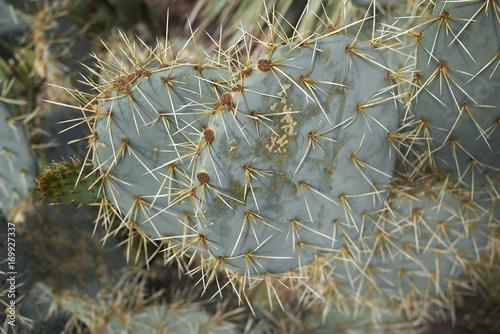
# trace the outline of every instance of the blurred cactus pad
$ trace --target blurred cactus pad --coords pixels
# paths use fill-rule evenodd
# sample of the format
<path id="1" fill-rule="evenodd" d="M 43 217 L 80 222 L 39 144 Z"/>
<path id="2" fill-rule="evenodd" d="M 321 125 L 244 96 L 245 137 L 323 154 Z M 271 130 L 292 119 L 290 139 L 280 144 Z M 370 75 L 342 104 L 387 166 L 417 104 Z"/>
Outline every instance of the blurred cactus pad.
<path id="1" fill-rule="evenodd" d="M 33 187 L 38 168 L 36 160 L 30 149 L 30 145 L 27 133 L 22 123 L 21 119 L 15 117 L 12 113 L 8 104 L 0 101 L 0 170 L 0 211 L 7 215 L 18 205 Z"/>

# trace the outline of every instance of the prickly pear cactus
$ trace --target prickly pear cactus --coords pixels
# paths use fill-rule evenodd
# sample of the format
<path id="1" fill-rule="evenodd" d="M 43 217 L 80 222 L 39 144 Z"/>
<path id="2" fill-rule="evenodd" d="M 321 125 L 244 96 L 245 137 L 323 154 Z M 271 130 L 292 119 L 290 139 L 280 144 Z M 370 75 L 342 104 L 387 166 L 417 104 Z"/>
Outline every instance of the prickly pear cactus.
<path id="1" fill-rule="evenodd" d="M 6 103 L 0 101 L 0 195 L 0 209 L 4 214 L 9 215 L 12 209 L 27 195 L 29 190 L 33 188 L 38 168 L 37 163 L 29 147 L 29 140 L 26 131 L 20 122 L 13 117 Z"/>
<path id="2" fill-rule="evenodd" d="M 152 334 L 165 332 L 178 334 L 213 333 L 233 334 L 241 333 L 240 327 L 233 321 L 232 317 L 239 314 L 241 310 L 225 311 L 221 302 L 207 304 L 192 301 L 190 296 L 176 297 L 172 300 L 165 300 L 165 295 L 159 291 L 153 295 L 145 296 L 146 282 L 144 271 L 125 271 L 125 273 L 115 285 L 105 286 L 94 295 L 87 295 L 68 291 L 54 296 L 53 303 L 72 315 L 67 327 L 77 331 L 86 330 L 97 333 L 148 333 Z M 212 312 L 208 308 L 217 308 L 216 313 Z"/>
<path id="3" fill-rule="evenodd" d="M 417 332 L 417 327 L 407 322 L 398 309 L 389 304 L 379 305 L 373 309 L 352 305 L 346 306 L 345 313 L 341 313 L 335 308 L 331 309 L 325 308 L 310 313 L 301 325 L 305 328 L 300 332 L 295 333 L 313 333 L 317 334 L 338 333 L 369 334 L 408 334 Z"/>
<path id="4" fill-rule="evenodd" d="M 492 2 L 439 2 L 432 15 L 384 25 L 381 34 L 375 37 L 376 23 L 367 19 L 369 11 L 361 23 L 372 22 L 371 29 L 348 24 L 344 29 L 330 21 L 313 33 L 303 33 L 298 28 L 287 38 L 277 23 L 263 40 L 252 37 L 223 51 L 220 47 L 215 57 L 185 59 L 172 53 L 167 41 L 152 48 L 145 64 L 137 56 L 110 57 L 129 64 L 109 65 L 99 61 L 101 79 L 88 81 L 97 94 L 75 93 L 92 133 L 84 138 L 90 145 L 88 156 L 94 167 L 86 175 L 94 194 L 103 194 L 100 218 L 106 225 L 118 216 L 119 224 L 109 235 L 123 229 L 129 232 L 129 246 L 136 236 L 165 250 L 166 261 L 190 259 L 182 264 L 189 274 L 199 274 L 204 287 L 215 283 L 220 294 L 229 286 L 242 299 L 249 301 L 246 292 L 263 281 L 267 294 L 280 296 L 276 285 L 299 281 L 304 300 L 314 295 L 332 303 L 330 320 L 321 332 L 336 326 L 339 331 L 368 332 L 397 332 L 405 327 L 391 324 L 421 316 L 431 305 L 453 309 L 455 285 L 467 286 L 466 280 L 478 281 L 473 262 L 482 259 L 485 250 L 494 252 L 495 235 L 500 222 L 498 207 L 498 98 L 484 87 L 496 87 L 499 44 L 497 6 Z M 164 318 L 151 319 L 144 313 L 123 311 L 110 322 L 103 321 L 100 328 L 152 331 L 163 326 Z M 50 172 L 43 184 L 48 197 L 59 197 L 59 174 Z M 258 57 L 249 56 L 252 42 L 257 40 L 266 51 Z M 337 310 L 356 315 L 343 320 Z M 394 177 L 395 161 L 403 178 Z M 400 100 L 406 103 L 403 114 L 398 112 Z M 132 52 L 136 47 L 127 39 L 125 44 Z M 154 313 L 164 315 L 164 308 L 158 307 Z"/>
<path id="5" fill-rule="evenodd" d="M 41 282 L 34 282 L 33 286 L 18 300 L 17 307 L 18 312 L 16 321 L 14 322 L 15 326 L 11 326 L 5 321 L 2 328 L 6 334 L 23 334 L 46 333 L 59 333 L 64 332 L 65 327 L 68 320 L 69 314 L 63 310 L 53 306 L 53 292 L 50 286 Z M 4 320 L 0 314 L 0 320 Z M 8 319 L 6 321 L 10 321 L 13 319 Z"/>
<path id="6" fill-rule="evenodd" d="M 357 238 L 362 227 L 362 212 L 381 209 L 383 204 L 377 184 L 386 183 L 392 174 L 396 158 L 385 135 L 397 127 L 397 108 L 387 90 L 386 69 L 381 55 L 369 45 L 346 36 L 329 34 L 280 45 L 269 44 L 269 51 L 254 64 L 233 59 L 236 65 L 225 65 L 227 61 L 206 60 L 188 64 L 176 62 L 146 65 L 129 74 L 118 77 L 104 86 L 94 124 L 93 161 L 100 171 L 101 186 L 109 200 L 120 210 L 125 225 L 140 230 L 153 238 L 176 239 L 181 253 L 197 252 L 206 260 L 205 265 L 232 269 L 245 275 L 278 274 L 300 267 L 314 259 L 316 251 L 336 251 L 345 243 L 336 237 L 334 220 L 341 220 L 346 236 Z"/>
<path id="7" fill-rule="evenodd" d="M 50 163 L 38 176 L 36 182 L 36 189 L 41 199 L 57 203 L 89 204 L 97 201 L 100 196 L 92 186 L 97 179 L 96 175 L 92 173 L 92 169 L 83 165 L 82 163 L 75 159 L 70 162 L 65 161 Z"/>
<path id="8" fill-rule="evenodd" d="M 494 196 L 487 192 L 476 193 L 475 199 L 471 200 L 469 190 L 457 188 L 450 184 L 439 182 L 431 178 L 411 183 L 393 185 L 390 189 L 390 194 L 387 209 L 367 216 L 367 229 L 363 235 L 361 252 L 356 252 L 353 246 L 347 248 L 345 254 L 359 254 L 352 256 L 353 260 L 350 270 L 351 276 L 345 278 L 338 274 L 337 266 L 346 265 L 339 261 L 331 261 L 331 281 L 339 286 L 356 286 L 359 295 L 370 300 L 370 296 L 384 295 L 393 296 L 405 300 L 406 314 L 412 319 L 410 304 L 420 301 L 432 304 L 438 301 L 452 310 L 452 300 L 445 293 L 453 293 L 453 284 L 458 284 L 464 275 L 474 276 L 469 265 L 470 261 L 479 260 L 481 252 L 485 250 L 492 240 L 491 229 L 500 223 L 500 212 Z"/>
<path id="9" fill-rule="evenodd" d="M 441 1 L 435 7 L 432 18 L 413 29 L 419 39 L 415 68 L 414 87 L 411 99 L 413 118 L 408 142 L 412 143 L 411 147 L 417 150 L 414 172 L 423 166 L 429 165 L 444 178 L 448 178 L 456 183 L 478 189 L 484 184 L 491 184 L 493 179 L 500 171 L 498 164 L 499 157 L 500 133 L 497 129 L 500 123 L 500 100 L 496 91 L 500 85 L 500 73 L 497 69 L 500 44 L 500 21 L 495 14 L 499 8 L 497 3 L 488 1 L 458 2 Z"/>
<path id="10" fill-rule="evenodd" d="M 214 334 L 218 333 L 227 334 L 234 334 L 241 333 L 234 324 L 226 321 L 217 319 L 214 315 L 208 313 L 195 307 L 179 307 L 177 310 L 169 305 L 152 305 L 139 310 L 133 311 L 127 314 L 123 314 L 116 316 L 102 329 L 102 333 L 113 333 L 126 331 L 128 333 L 136 334 L 145 333 L 152 334 L 166 332 L 180 334 L 190 334 L 201 333 Z"/>

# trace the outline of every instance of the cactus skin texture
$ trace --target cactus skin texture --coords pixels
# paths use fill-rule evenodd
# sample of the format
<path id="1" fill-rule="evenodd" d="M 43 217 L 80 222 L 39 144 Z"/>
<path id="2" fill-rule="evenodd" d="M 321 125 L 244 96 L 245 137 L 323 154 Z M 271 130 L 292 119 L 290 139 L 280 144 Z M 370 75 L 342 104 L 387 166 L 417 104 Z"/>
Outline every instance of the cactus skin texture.
<path id="1" fill-rule="evenodd" d="M 499 223 L 500 211 L 494 199 L 488 192 L 477 192 L 474 202 L 470 198 L 470 191 L 429 178 L 401 186 L 393 185 L 386 210 L 369 215 L 369 220 L 373 222 L 363 238 L 364 251 L 358 260 L 358 265 L 366 268 L 358 274 L 365 274 L 359 285 L 365 285 L 368 292 L 376 290 L 383 295 L 396 296 L 407 302 L 403 305 L 409 305 L 413 302 L 419 300 L 432 304 L 442 298 L 441 303 L 449 303 L 446 308 L 453 309 L 452 301 L 445 296 L 447 292 L 453 291 L 452 285 L 460 283 L 464 273 L 473 274 L 469 267 L 471 261 L 480 259 L 481 252 L 485 250 L 492 238 L 492 229 Z M 408 308 L 405 313 L 411 318 L 412 309 Z"/>
<path id="2" fill-rule="evenodd" d="M 0 209 L 5 215 L 9 215 L 16 205 L 27 195 L 29 190 L 33 188 L 38 169 L 37 162 L 30 149 L 29 144 L 29 140 L 26 131 L 20 122 L 16 121 L 12 114 L 8 105 L 4 102 L 0 102 L 0 193 Z"/>
<path id="3" fill-rule="evenodd" d="M 498 128 L 500 124 L 500 100 L 497 92 L 500 87 L 500 73 L 497 69 L 500 46 L 500 21 L 495 14 L 499 8 L 495 2 L 485 1 L 474 1 L 470 2 L 441 2 L 434 8 L 433 17 L 422 26 L 415 28 L 415 33 L 424 32 L 419 38 L 415 68 L 416 74 L 414 91 L 411 101 L 411 109 L 414 116 L 410 138 L 420 137 L 415 169 L 429 165 L 441 176 L 448 178 L 459 185 L 465 185 L 475 190 L 486 184 L 490 184 L 500 170 L 498 163 L 498 148 L 500 144 L 500 132 Z"/>
<path id="4" fill-rule="evenodd" d="M 116 91 L 101 100 L 100 116 L 95 121 L 94 163 L 100 170 L 106 196 L 119 208 L 126 224 L 132 224 L 153 238 L 172 237 L 186 240 L 179 245 L 182 251 L 198 252 L 203 257 L 246 275 L 279 274 L 297 268 L 314 259 L 316 250 L 334 251 L 345 243 L 341 240 L 335 241 L 333 219 L 343 220 L 346 232 L 352 239 L 359 236 L 363 211 L 373 211 L 384 207 L 375 184 L 387 183 L 396 162 L 385 133 L 396 129 L 398 111 L 390 96 L 380 92 L 388 88 L 382 56 L 368 44 L 357 44 L 351 37 L 326 35 L 273 48 L 256 63 L 230 67 L 207 61 L 196 64 L 163 64 L 158 67 L 145 67 L 109 83 Z"/>

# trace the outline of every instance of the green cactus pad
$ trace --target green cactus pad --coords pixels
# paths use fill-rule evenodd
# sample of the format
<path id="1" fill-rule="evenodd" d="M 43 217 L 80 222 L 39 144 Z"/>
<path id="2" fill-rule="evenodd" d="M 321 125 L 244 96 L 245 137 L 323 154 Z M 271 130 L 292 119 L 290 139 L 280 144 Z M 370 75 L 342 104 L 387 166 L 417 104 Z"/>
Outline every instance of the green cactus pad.
<path id="1" fill-rule="evenodd" d="M 94 333 L 135 333 L 139 334 L 174 333 L 180 334 L 189 333 L 214 333 L 232 334 L 241 333 L 241 325 L 237 325 L 233 320 L 237 318 L 242 309 L 228 310 L 224 304 L 219 302 L 194 302 L 195 295 L 190 291 L 177 291 L 172 299 L 161 290 L 151 294 L 148 286 L 151 273 L 144 269 L 124 270 L 122 275 L 118 281 L 103 285 L 101 289 L 91 294 L 72 290 L 66 290 L 61 293 L 52 294 L 53 305 L 57 305 L 63 312 L 73 315 L 66 327 L 68 331 L 73 332 L 88 331 Z"/>
<path id="2" fill-rule="evenodd" d="M 400 310 L 389 304 L 385 305 L 377 305 L 372 309 L 367 307 L 350 305 L 345 307 L 343 312 L 339 312 L 335 307 L 321 309 L 322 314 L 317 314 L 313 313 L 307 317 L 302 325 L 305 329 L 303 331 L 318 334 L 341 333 L 364 334 L 405 334 L 418 333 L 417 326 L 413 325 L 405 319 Z"/>
<path id="3" fill-rule="evenodd" d="M 472 200 L 470 191 L 456 188 L 452 185 L 430 179 L 392 187 L 387 209 L 367 215 L 365 222 L 367 227 L 359 243 L 349 245 L 345 250 L 346 257 L 350 262 L 332 259 L 330 267 L 330 287 L 336 286 L 338 290 L 354 290 L 357 296 L 368 299 L 374 296 L 380 297 L 387 296 L 410 301 L 405 305 L 411 305 L 411 301 L 421 299 L 430 303 L 439 296 L 444 296 L 447 291 L 452 289 L 454 284 L 460 281 L 465 273 L 471 275 L 469 262 L 480 259 L 481 254 L 492 241 L 492 230 L 498 227 L 500 221 L 497 200 L 487 191 L 477 192 Z M 451 302 L 446 297 L 442 304 Z M 452 310 L 454 305 L 445 305 Z"/>
<path id="4" fill-rule="evenodd" d="M 83 166 L 78 160 L 73 159 L 71 162 L 64 161 L 51 163 L 40 174 L 37 179 L 37 184 L 36 188 L 41 199 L 57 203 L 66 204 L 71 203 L 80 205 L 96 202 L 100 197 L 96 190 L 91 188 L 93 184 L 97 179 L 96 174 L 91 174 L 92 170 Z"/>
<path id="5" fill-rule="evenodd" d="M 139 310 L 134 311 L 128 314 L 123 314 L 112 318 L 108 324 L 102 329 L 102 333 L 113 333 L 125 331 L 132 334 L 153 334 L 166 332 L 176 334 L 196 334 L 200 333 L 214 334 L 218 333 L 227 334 L 234 334 L 241 333 L 234 324 L 226 321 L 217 319 L 214 315 L 208 313 L 195 307 L 180 307 L 176 309 L 169 305 L 152 305 Z"/>
<path id="6" fill-rule="evenodd" d="M 0 209 L 8 216 L 16 205 L 27 195 L 29 190 L 33 188 L 38 168 L 37 163 L 29 147 L 29 140 L 23 125 L 16 121 L 13 117 L 6 103 L 0 101 L 0 201 Z"/>
<path id="7" fill-rule="evenodd" d="M 386 133 L 396 130 L 398 111 L 388 88 L 382 56 L 367 43 L 358 43 L 350 37 L 339 35 L 324 35 L 270 49 L 257 63 L 229 66 L 210 60 L 191 64 L 173 63 L 153 67 L 147 66 L 109 82 L 107 95 L 102 100 L 94 127 L 94 165 L 100 169 L 102 183 L 107 197 L 121 212 L 124 221 L 154 238 L 173 237 L 181 241 L 181 251 L 198 252 L 205 258 L 223 260 L 225 266 L 246 275 L 258 275 L 262 272 L 277 274 L 298 268 L 314 259 L 316 251 L 337 251 L 345 242 L 334 238 L 334 219 L 340 220 L 347 234 L 355 238 L 359 235 L 363 211 L 372 211 L 383 207 L 383 200 L 376 185 L 386 183 L 391 177 L 395 161 Z"/>
<path id="8" fill-rule="evenodd" d="M 455 183 L 478 189 L 484 184 L 491 184 L 491 180 L 500 172 L 498 149 L 500 142 L 500 134 L 498 130 L 500 119 L 500 99 L 497 92 L 500 87 L 500 73 L 497 69 L 500 46 L 500 21 L 495 13 L 499 10 L 498 4 L 480 1 L 447 2 L 442 0 L 435 8 L 432 16 L 426 23 L 414 28 L 415 34 L 420 32 L 415 69 L 417 73 L 414 80 L 415 84 L 411 100 L 413 117 L 412 130 L 409 141 L 415 144 L 417 159 L 416 167 L 429 165 L 444 178 L 449 177 Z"/>

